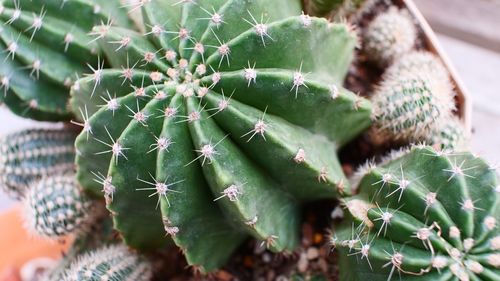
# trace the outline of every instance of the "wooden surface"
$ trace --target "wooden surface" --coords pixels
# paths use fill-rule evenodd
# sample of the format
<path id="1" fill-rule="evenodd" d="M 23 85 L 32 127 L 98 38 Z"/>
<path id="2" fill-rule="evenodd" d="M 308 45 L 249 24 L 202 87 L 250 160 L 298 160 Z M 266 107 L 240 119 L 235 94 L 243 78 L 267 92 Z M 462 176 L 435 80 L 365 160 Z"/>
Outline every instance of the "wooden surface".
<path id="1" fill-rule="evenodd" d="M 414 0 L 414 1 L 436 32 L 443 34 L 495 51 L 500 52 L 500 0 Z"/>

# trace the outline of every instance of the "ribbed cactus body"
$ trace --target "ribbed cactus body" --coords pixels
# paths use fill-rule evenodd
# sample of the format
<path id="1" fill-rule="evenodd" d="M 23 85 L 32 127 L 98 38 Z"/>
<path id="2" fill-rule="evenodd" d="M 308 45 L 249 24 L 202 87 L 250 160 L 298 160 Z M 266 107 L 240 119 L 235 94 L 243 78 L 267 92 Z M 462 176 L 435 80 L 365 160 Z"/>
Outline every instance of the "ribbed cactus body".
<path id="1" fill-rule="evenodd" d="M 340 251 L 340 280 L 354 281 L 359 280 L 497 280 L 500 275 L 500 232 L 498 226 L 500 215 L 499 183 L 496 172 L 481 159 L 468 153 L 446 153 L 435 151 L 429 147 L 415 147 L 407 153 L 379 166 L 372 166 L 361 181 L 359 188 L 359 195 L 344 199 L 351 218 L 336 230 L 333 241 Z"/>
<path id="2" fill-rule="evenodd" d="M 345 2 L 349 2 L 351 1 L 339 0 L 310 0 L 306 2 L 307 4 L 306 9 L 308 13 L 309 14 L 315 16 L 324 16 L 329 14 L 335 11 L 341 7 L 344 3 Z"/>
<path id="3" fill-rule="evenodd" d="M 340 86 L 347 72 L 357 38 L 347 26 L 301 14 L 299 1 L 179 1 L 138 2 L 136 9 L 142 8 L 146 36 L 131 30 L 102 26 L 94 27 L 102 31 L 100 43 L 114 69 L 97 72 L 79 81 L 79 88 L 73 88 L 71 105 L 77 112 L 85 107 L 90 116 L 82 115 L 84 130 L 77 140 L 78 156 L 78 181 L 92 193 L 105 195 L 109 208 L 114 214 L 115 225 L 129 245 L 144 249 L 156 249 L 166 243 L 165 233 L 169 234 L 186 255 L 189 263 L 207 271 L 220 267 L 248 235 L 260 240 L 274 251 L 289 251 L 294 249 L 299 239 L 300 203 L 350 192 L 335 151 L 369 125 L 370 104 Z M 201 232 L 208 239 L 200 239 Z"/>
<path id="4" fill-rule="evenodd" d="M 0 102 L 4 103 L 15 113 L 22 116 L 42 120 L 67 120 L 72 116 L 67 107 L 70 86 L 88 69 L 88 65 L 94 68 L 98 68 L 98 46 L 87 33 L 95 23 L 108 22 L 108 16 L 112 17 L 116 23 L 124 24 L 128 22 L 126 14 L 122 15 L 117 13 L 119 5 L 118 1 L 62 0 L 2 0 L 0 4 L 0 61 Z"/>
<path id="5" fill-rule="evenodd" d="M 58 238 L 66 235 L 71 234 L 88 227 L 92 217 L 91 202 L 76 183 L 74 172 L 65 175 L 47 176 L 31 186 L 26 197 L 26 210 L 25 215 L 29 228 L 34 234 L 50 238 Z"/>
<path id="6" fill-rule="evenodd" d="M 104 247 L 83 255 L 79 257 L 77 262 L 73 263 L 69 269 L 65 272 L 64 281 L 100 281 L 104 280 L 115 281 L 150 281 L 152 276 L 152 269 L 150 264 L 138 255 L 129 251 L 125 246 L 120 245 Z"/>
<path id="7" fill-rule="evenodd" d="M 382 67 L 389 65 L 396 59 L 408 52 L 414 47 L 417 36 L 417 33 L 414 24 L 406 11 L 399 11 L 396 7 L 392 7 L 387 11 L 377 16 L 368 26 L 364 34 L 363 44 L 363 48 L 370 60 Z"/>
<path id="8" fill-rule="evenodd" d="M 7 135 L 1 138 L 0 143 L 0 185 L 3 191 L 15 198 L 21 198 L 32 183 L 38 180 L 43 176 L 62 173 L 74 170 L 74 163 L 75 153 L 74 142 L 76 137 L 75 133 L 69 130 L 49 129 L 31 129 Z"/>

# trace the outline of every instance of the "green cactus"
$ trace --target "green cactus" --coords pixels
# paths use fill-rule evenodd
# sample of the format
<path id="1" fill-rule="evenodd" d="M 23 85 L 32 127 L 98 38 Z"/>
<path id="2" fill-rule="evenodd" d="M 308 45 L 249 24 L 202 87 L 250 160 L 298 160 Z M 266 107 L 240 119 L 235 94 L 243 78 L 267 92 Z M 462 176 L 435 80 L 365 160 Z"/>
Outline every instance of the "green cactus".
<path id="1" fill-rule="evenodd" d="M 78 261 L 74 262 L 64 275 L 63 281 L 92 281 L 109 280 L 132 281 L 149 281 L 152 277 L 152 267 L 144 258 L 130 251 L 124 245 L 114 245 L 112 246 L 107 246 L 85 254 L 79 257 Z"/>
<path id="2" fill-rule="evenodd" d="M 398 152 L 378 166 L 370 166 L 359 185 L 359 194 L 345 199 L 344 203 L 350 214 L 350 219 L 337 229 L 332 241 L 340 250 L 340 280 L 354 281 L 359 280 L 384 281 L 393 280 L 497 280 L 500 275 L 500 233 L 497 223 L 500 218 L 500 187 L 496 171 L 481 159 L 469 153 L 448 153 L 434 150 L 429 147 L 417 146 L 405 153 Z"/>
<path id="3" fill-rule="evenodd" d="M 388 11 L 380 14 L 368 25 L 364 34 L 363 47 L 368 59 L 381 67 L 389 65 L 395 60 L 411 50 L 414 46 L 417 37 L 417 33 L 414 24 L 406 11 L 400 11 L 395 7 L 391 7 Z"/>
<path id="4" fill-rule="evenodd" d="M 76 134 L 70 130 L 54 129 L 31 129 L 7 135 L 0 138 L 0 188 L 9 195 L 16 199 L 22 198 L 30 185 L 44 176 L 63 173 L 74 170 L 75 149 L 74 144 Z"/>
<path id="5" fill-rule="evenodd" d="M 350 191 L 336 155 L 336 150 L 370 125 L 370 103 L 340 87 L 346 74 L 357 38 L 346 26 L 301 14 L 299 1 L 232 0 L 228 1 L 164 1 L 140 2 L 133 9 L 141 8 L 146 30 L 145 35 L 130 30 L 106 26 L 99 26 L 102 47 L 114 69 L 104 70 L 79 80 L 77 88 L 73 87 L 71 104 L 75 111 L 82 111 L 81 119 L 84 130 L 76 142 L 79 153 L 77 160 L 79 182 L 90 192 L 99 196 L 103 190 L 116 225 L 128 245 L 143 249 L 156 249 L 168 243 L 164 233 L 169 234 L 185 254 L 189 263 L 203 271 L 210 271 L 222 265 L 248 234 L 262 241 L 274 251 L 289 251 L 294 249 L 299 239 L 300 202 L 333 197 Z"/>
<path id="6" fill-rule="evenodd" d="M 25 216 L 28 226 L 32 233 L 44 237 L 55 239 L 87 229 L 93 218 L 92 201 L 84 194 L 82 189 L 77 185 L 74 172 L 63 175 L 47 176 L 31 186 L 27 194 L 25 204 Z"/>
<path id="7" fill-rule="evenodd" d="M 14 113 L 26 117 L 41 120 L 68 120 L 72 117 L 67 105 L 69 97 L 69 88 L 86 69 L 88 65 L 93 68 L 99 68 L 103 65 L 98 61 L 98 46 L 87 33 L 95 25 L 102 21 L 107 22 L 109 14 L 117 24 L 128 26 L 128 20 L 125 13 L 117 13 L 118 1 L 101 0 L 97 1 L 85 0 L 1 0 L 0 5 L 0 66 L 0 103 L 5 103 Z"/>
<path id="8" fill-rule="evenodd" d="M 382 138 L 399 142 L 412 143 L 418 143 L 424 141 L 429 138 L 431 134 L 443 127 L 452 117 L 452 111 L 454 108 L 453 92 L 448 87 L 449 83 L 431 78 L 426 78 L 422 75 L 405 73 L 404 72 L 399 75 L 385 75 L 381 84 L 376 90 L 372 97 L 373 107 L 372 119 L 374 120 L 374 129 L 375 135 Z"/>

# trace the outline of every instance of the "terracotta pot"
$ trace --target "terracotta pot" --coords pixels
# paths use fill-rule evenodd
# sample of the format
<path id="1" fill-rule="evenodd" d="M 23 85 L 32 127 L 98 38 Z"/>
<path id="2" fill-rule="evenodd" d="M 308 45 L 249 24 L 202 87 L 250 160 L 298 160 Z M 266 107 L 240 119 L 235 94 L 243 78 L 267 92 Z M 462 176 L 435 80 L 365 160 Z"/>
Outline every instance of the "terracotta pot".
<path id="1" fill-rule="evenodd" d="M 35 237 L 27 233 L 23 226 L 24 222 L 22 218 L 22 209 L 19 205 L 9 210 L 0 214 L 0 228 L 2 231 L 0 237 L 0 281 L 11 279 L 1 279 L 14 276 L 8 272 L 10 272 L 21 269 L 26 263 L 36 258 L 45 257 L 54 259 L 58 259 L 62 257 L 62 253 L 66 251 L 70 243 L 71 238 L 64 239 L 64 241 L 54 242 Z"/>

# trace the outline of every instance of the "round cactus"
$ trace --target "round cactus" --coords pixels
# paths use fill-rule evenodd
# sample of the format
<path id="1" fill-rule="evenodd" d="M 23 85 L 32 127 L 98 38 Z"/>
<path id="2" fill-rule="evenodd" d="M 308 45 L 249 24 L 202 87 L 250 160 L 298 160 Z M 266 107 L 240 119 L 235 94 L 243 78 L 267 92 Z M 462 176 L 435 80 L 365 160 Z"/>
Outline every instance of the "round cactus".
<path id="1" fill-rule="evenodd" d="M 189 263 L 203 271 L 209 271 L 221 266 L 248 235 L 261 240 L 274 251 L 292 251 L 299 242 L 300 202 L 334 197 L 350 191 L 336 155 L 336 150 L 370 125 L 370 103 L 340 87 L 346 75 L 357 38 L 346 25 L 301 15 L 300 1 L 279 0 L 270 2 L 266 0 L 192 1 L 163 0 L 147 2 L 142 1 L 132 8 L 142 9 L 145 35 L 130 30 L 108 26 L 98 26 L 100 43 L 114 69 L 98 71 L 78 81 L 78 88 L 73 87 L 71 104 L 75 111 L 86 108 L 88 113 L 81 116 L 84 130 L 77 140 L 78 180 L 88 191 L 98 195 L 104 193 L 118 229 L 128 245 L 143 249 L 155 249 L 166 244 L 165 231 L 183 251 Z M 211 239 L 199 239 L 201 232 Z"/>
<path id="2" fill-rule="evenodd" d="M 500 275 L 500 232 L 497 224 L 500 217 L 500 187 L 496 172 L 481 159 L 468 153 L 446 153 L 427 147 L 419 146 L 413 148 L 407 153 L 379 166 L 372 166 L 360 183 L 358 195 L 346 198 L 344 202 L 351 217 L 338 228 L 332 241 L 340 249 L 340 280 L 371 280 L 376 281 L 401 280 L 497 280 Z"/>
<path id="3" fill-rule="evenodd" d="M 443 89 L 452 90 L 449 72 L 439 58 L 430 52 L 422 51 L 413 51 L 406 54 L 396 60 L 384 73 L 385 76 L 397 76 L 406 75 L 419 76 L 427 79 L 431 79 L 442 84 Z"/>
<path id="4" fill-rule="evenodd" d="M 392 7 L 387 11 L 377 16 L 368 26 L 364 34 L 364 51 L 366 52 L 368 59 L 380 66 L 384 67 L 392 63 L 394 60 L 408 52 L 414 47 L 417 36 L 417 33 L 414 24 L 406 11 L 399 11 L 396 7 Z"/>
<path id="5" fill-rule="evenodd" d="M 470 136 L 470 133 L 466 129 L 460 119 L 456 117 L 452 117 L 439 128 L 435 131 L 429 135 L 425 142 L 426 144 L 439 147 L 440 149 L 449 150 L 454 150 L 454 151 L 467 149 Z"/>
<path id="6" fill-rule="evenodd" d="M 121 24 L 126 24 L 128 20 L 125 13 L 117 14 L 118 1 L 101 0 L 97 1 L 83 0 L 70 1 L 56 0 L 5 0 L 0 2 L 0 61 L 0 102 L 4 103 L 15 113 L 22 116 L 42 120 L 67 120 L 72 116 L 67 107 L 70 87 L 78 77 L 82 75 L 88 64 L 95 69 L 101 65 L 98 61 L 98 46 L 87 34 L 93 25 L 108 20 L 108 16 L 112 15 L 113 20 Z"/>
<path id="7" fill-rule="evenodd" d="M 75 153 L 74 142 L 76 137 L 75 133 L 69 130 L 53 129 L 31 129 L 7 135 L 0 139 L 0 188 L 8 194 L 17 199 L 22 198 L 28 188 L 33 182 L 38 180 L 43 176 L 61 173 L 74 170 L 74 163 Z"/>
<path id="8" fill-rule="evenodd" d="M 448 88 L 443 86 L 442 82 L 416 75 L 404 73 L 398 76 L 393 75 L 384 77 L 384 80 L 372 97 L 373 107 L 374 107 L 372 117 L 374 121 L 374 128 L 376 135 L 381 136 L 382 138 L 396 141 L 412 143 L 417 143 L 427 139 L 431 134 L 443 126 L 451 118 L 454 107 L 453 92 Z"/>
<path id="9" fill-rule="evenodd" d="M 34 233 L 43 237 L 52 238 L 58 238 L 86 228 L 91 221 L 91 202 L 83 192 L 83 190 L 77 185 L 74 174 L 67 174 L 65 175 L 59 175 L 43 177 L 39 182 L 31 186 L 27 194 L 25 206 L 26 210 L 25 215 L 30 230 Z"/>
<path id="10" fill-rule="evenodd" d="M 129 251 L 124 245 L 116 245 L 104 247 L 78 257 L 78 261 L 73 263 L 64 275 L 63 281 L 96 281 L 100 280 L 133 281 L 150 281 L 152 277 L 152 266 L 143 258 L 134 253 Z"/>

